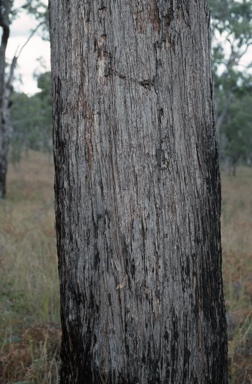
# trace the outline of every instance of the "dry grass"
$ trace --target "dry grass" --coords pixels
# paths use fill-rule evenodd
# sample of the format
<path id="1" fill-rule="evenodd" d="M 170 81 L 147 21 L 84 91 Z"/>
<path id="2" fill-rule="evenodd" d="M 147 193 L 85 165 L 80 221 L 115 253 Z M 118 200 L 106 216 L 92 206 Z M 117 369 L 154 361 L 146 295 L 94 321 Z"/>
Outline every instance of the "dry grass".
<path id="1" fill-rule="evenodd" d="M 58 353 L 60 341 L 59 316 L 59 301 L 55 237 L 54 220 L 53 172 L 53 165 L 45 155 L 33 152 L 20 164 L 18 172 L 10 166 L 8 176 L 8 196 L 6 200 L 0 202 L 0 380 L 1 384 L 20 382 L 29 383 L 56 383 L 58 378 Z"/>
<path id="2" fill-rule="evenodd" d="M 229 369 L 230 383 L 235 384 L 243 384 L 252 383 L 252 168 L 243 168 L 238 170 L 237 177 L 222 175 L 222 235 L 223 257 L 223 272 L 225 291 L 227 313 L 229 344 Z"/>
<path id="3" fill-rule="evenodd" d="M 59 321 L 59 302 L 53 204 L 53 165 L 45 155 L 33 152 L 21 162 L 18 173 L 10 166 L 8 178 L 8 198 L 0 203 L 0 384 L 56 384 L 58 380 L 60 334 Z M 229 339 L 229 369 L 230 383 L 235 384 L 252 383 L 252 211 L 252 169 L 239 169 L 236 177 L 222 176 L 222 189 L 223 199 L 222 212 L 223 265 Z"/>

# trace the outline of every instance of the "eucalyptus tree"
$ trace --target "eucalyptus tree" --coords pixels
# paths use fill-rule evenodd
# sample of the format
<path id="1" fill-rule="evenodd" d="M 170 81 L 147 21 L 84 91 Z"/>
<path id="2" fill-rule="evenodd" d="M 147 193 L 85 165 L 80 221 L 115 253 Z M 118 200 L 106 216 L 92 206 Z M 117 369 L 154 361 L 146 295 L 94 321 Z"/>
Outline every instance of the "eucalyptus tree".
<path id="1" fill-rule="evenodd" d="M 145 383 L 227 384 L 227 351 L 226 326 L 221 269 L 220 216 L 220 186 L 211 67 L 210 17 L 208 0 L 154 0 L 142 1 L 120 0 L 52 0 L 50 4 L 50 17 L 54 134 L 56 225 L 61 300 L 62 338 L 62 365 L 60 377 L 62 384 L 98 383 Z"/>
<path id="2" fill-rule="evenodd" d="M 39 26 L 46 25 L 47 15 L 47 9 L 41 1 L 35 0 L 32 1 L 28 0 L 26 4 L 19 8 L 15 8 L 15 2 L 12 0 L 0 0 L 0 26 L 2 29 L 2 33 L 0 49 L 0 199 L 4 198 L 6 194 L 6 180 L 8 164 L 8 158 L 9 144 L 11 133 L 10 111 L 9 110 L 11 96 L 13 88 L 12 84 L 14 77 L 15 68 L 19 57 L 24 46 L 25 46 Z M 38 26 L 31 33 L 29 37 L 21 49 L 17 51 L 9 67 L 9 72 L 6 74 L 6 50 L 9 39 L 11 22 L 15 16 L 16 18 L 23 7 L 25 9 L 29 12 L 33 13 L 40 22 Z"/>
<path id="3" fill-rule="evenodd" d="M 10 15 L 13 4 L 13 0 L 0 0 L 0 26 L 2 29 L 2 33 L 0 49 L 0 199 L 5 197 L 6 189 L 6 178 L 8 159 L 7 161 L 8 153 L 8 149 L 10 130 L 9 116 L 8 101 L 9 103 L 8 96 L 11 90 L 11 84 L 5 84 L 5 64 L 6 50 L 9 38 L 10 32 Z"/>

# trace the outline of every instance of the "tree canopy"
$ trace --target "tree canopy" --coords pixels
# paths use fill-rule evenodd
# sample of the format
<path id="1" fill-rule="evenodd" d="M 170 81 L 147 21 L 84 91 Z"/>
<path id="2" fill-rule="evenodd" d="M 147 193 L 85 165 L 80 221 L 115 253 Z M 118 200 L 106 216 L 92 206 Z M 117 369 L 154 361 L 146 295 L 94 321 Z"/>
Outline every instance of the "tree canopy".
<path id="1" fill-rule="evenodd" d="M 23 93 L 14 93 L 12 97 L 11 118 L 13 127 L 13 131 L 11 143 L 11 159 L 14 163 L 19 161 L 23 149 L 27 150 L 28 149 L 39 150 L 47 152 L 52 152 L 52 141 L 51 134 L 52 126 L 51 93 L 50 89 L 51 85 L 50 78 L 50 72 L 41 73 L 37 78 L 37 85 L 40 90 L 41 91 L 30 97 Z"/>

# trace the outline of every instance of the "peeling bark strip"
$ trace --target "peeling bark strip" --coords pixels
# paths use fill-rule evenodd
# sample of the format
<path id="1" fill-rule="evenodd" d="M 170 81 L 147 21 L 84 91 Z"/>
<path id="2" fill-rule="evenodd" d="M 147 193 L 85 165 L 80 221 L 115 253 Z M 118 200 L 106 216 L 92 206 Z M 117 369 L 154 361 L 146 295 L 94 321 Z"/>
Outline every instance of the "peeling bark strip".
<path id="1" fill-rule="evenodd" d="M 178 0 L 52 0 L 50 6 L 54 111 L 54 134 L 56 221 L 61 299 L 61 313 L 63 334 L 61 384 L 100 383 L 183 384 L 227 384 L 227 358 L 226 327 L 221 270 L 220 220 L 220 186 L 212 92 L 208 1 Z"/>

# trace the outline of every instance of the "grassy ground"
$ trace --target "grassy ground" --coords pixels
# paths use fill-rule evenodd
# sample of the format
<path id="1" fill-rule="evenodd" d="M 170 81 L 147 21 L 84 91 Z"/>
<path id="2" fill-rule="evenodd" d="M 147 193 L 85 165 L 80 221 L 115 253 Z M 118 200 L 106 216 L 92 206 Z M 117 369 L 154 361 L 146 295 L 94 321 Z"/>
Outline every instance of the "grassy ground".
<path id="1" fill-rule="evenodd" d="M 27 383 L 48 384 L 57 382 L 60 338 L 59 317 L 59 301 L 54 221 L 53 172 L 53 167 L 47 156 L 37 153 L 30 153 L 29 157 L 19 166 L 19 170 L 15 171 L 10 165 L 8 176 L 8 198 L 0 203 L 0 384 L 15 383 Z"/>
<path id="2" fill-rule="evenodd" d="M 252 169 L 249 168 L 238 169 L 236 178 L 222 174 L 222 236 L 223 258 L 223 272 L 225 292 L 229 341 L 229 367 L 230 383 L 234 384 L 245 384 L 252 383 Z"/>
<path id="3" fill-rule="evenodd" d="M 20 164 L 19 171 L 10 166 L 8 177 L 8 198 L 0 203 L 0 384 L 57 384 L 58 378 L 60 336 L 59 318 L 59 302 L 53 204 L 53 166 L 47 156 L 33 152 Z M 222 215 L 223 265 L 229 340 L 229 369 L 230 383 L 235 384 L 252 383 L 252 204 L 252 169 L 239 169 L 236 177 L 222 176 L 222 192 L 223 196 Z"/>

